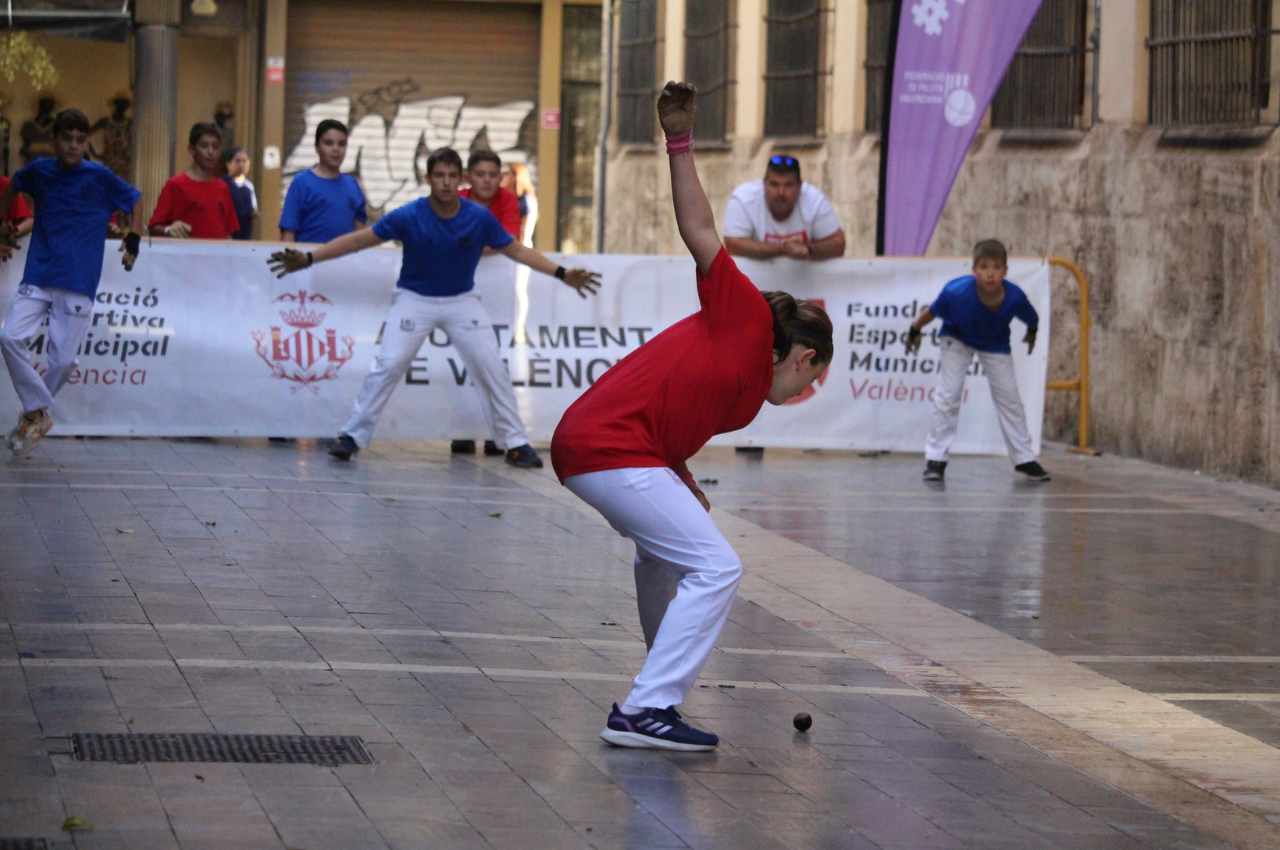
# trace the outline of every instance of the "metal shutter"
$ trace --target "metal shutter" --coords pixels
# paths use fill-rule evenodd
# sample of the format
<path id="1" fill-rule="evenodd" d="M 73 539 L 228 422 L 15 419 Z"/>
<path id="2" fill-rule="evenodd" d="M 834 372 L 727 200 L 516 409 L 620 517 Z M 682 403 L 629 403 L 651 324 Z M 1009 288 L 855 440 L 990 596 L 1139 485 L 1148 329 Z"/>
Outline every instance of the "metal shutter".
<path id="1" fill-rule="evenodd" d="M 353 128 L 344 169 L 357 174 L 373 213 L 386 211 L 428 193 L 421 171 L 427 150 L 450 144 L 465 158 L 474 144 L 497 150 L 505 160 L 528 161 L 535 152 L 541 6 L 534 4 L 428 2 L 424 0 L 290 0 L 287 32 L 285 146 L 284 178 L 315 164 L 314 129 L 323 118 L 338 118 Z"/>

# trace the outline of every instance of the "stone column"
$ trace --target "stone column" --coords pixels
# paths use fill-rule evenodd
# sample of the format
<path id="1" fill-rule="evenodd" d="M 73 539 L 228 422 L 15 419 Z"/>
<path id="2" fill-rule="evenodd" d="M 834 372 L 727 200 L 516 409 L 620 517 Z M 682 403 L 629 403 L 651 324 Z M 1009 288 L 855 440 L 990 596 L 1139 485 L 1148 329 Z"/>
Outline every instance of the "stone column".
<path id="1" fill-rule="evenodd" d="M 764 84 L 763 80 L 766 39 L 764 16 L 767 4 L 766 0 L 737 0 L 736 86 L 735 136 L 737 140 L 761 138 L 763 130 Z"/>
<path id="2" fill-rule="evenodd" d="M 535 231 L 535 247 L 541 251 L 558 251 L 560 130 L 543 126 L 540 114 L 537 147 L 537 196 L 539 212 L 538 225 Z M 539 110 L 554 109 L 559 110 L 561 106 L 563 30 L 563 0 L 543 0 L 541 22 L 540 67 L 538 103 Z"/>
<path id="3" fill-rule="evenodd" d="M 137 27 L 135 34 L 135 66 L 136 70 L 133 143 L 133 165 L 134 183 L 144 196 L 144 207 L 149 217 L 165 182 L 174 172 L 173 154 L 176 143 L 178 55 L 178 27 L 166 25 L 148 24 Z"/>
<path id="4" fill-rule="evenodd" d="M 1150 6 L 1148 0 L 1105 0 L 1101 6 L 1098 91 L 1100 120 L 1104 123 L 1120 125 L 1145 124 L 1148 119 L 1148 54 L 1145 43 L 1150 23 Z"/>

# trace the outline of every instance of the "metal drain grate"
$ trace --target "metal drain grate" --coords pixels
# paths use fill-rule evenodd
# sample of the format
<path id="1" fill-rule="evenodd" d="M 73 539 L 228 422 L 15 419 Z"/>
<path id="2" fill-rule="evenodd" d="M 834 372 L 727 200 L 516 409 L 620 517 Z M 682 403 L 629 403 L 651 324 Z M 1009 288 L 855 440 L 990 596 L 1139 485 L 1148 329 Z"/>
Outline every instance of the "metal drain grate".
<path id="1" fill-rule="evenodd" d="M 72 738 L 75 757 L 80 761 L 139 762 L 207 762 L 332 765 L 373 764 L 373 759 L 361 738 L 353 736 L 253 735 L 219 734 L 111 734 L 75 733 Z"/>
<path id="2" fill-rule="evenodd" d="M 45 839 L 41 838 L 0 838 L 0 850 L 48 850 L 48 846 Z"/>

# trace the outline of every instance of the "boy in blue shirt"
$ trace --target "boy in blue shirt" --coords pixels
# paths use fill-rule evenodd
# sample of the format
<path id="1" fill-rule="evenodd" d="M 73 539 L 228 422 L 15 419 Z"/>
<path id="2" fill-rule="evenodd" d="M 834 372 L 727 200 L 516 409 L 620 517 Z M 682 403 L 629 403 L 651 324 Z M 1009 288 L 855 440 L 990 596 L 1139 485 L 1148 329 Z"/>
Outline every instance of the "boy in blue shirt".
<path id="1" fill-rule="evenodd" d="M 1007 251 L 997 240 L 983 240 L 974 247 L 973 274 L 948 282 L 933 304 L 921 312 L 908 330 L 906 352 L 919 351 L 924 326 L 941 317 L 939 375 L 932 426 L 926 441 L 925 481 L 942 481 L 958 423 L 965 378 L 976 353 L 987 377 L 1002 431 L 1016 473 L 1035 481 L 1049 481 L 1049 476 L 1036 460 L 1016 382 L 1010 343 L 1010 324 L 1015 317 L 1028 327 L 1022 341 L 1028 344 L 1028 354 L 1035 348 L 1039 317 L 1021 288 L 1003 278 L 1007 272 Z"/>
<path id="2" fill-rule="evenodd" d="M 123 267 L 130 272 L 140 249 L 140 234 L 145 225 L 141 193 L 104 166 L 84 159 L 92 126 L 81 111 L 67 108 L 56 116 L 52 128 L 55 157 L 37 159 L 19 170 L 0 196 L 0 218 L 6 213 L 21 191 L 35 200 L 34 226 L 22 280 L 0 330 L 0 347 L 23 409 L 17 425 L 7 434 L 6 443 L 16 456 L 29 453 L 54 424 L 48 409 L 76 365 L 76 354 L 90 322 L 104 259 L 104 240 L 112 214 L 121 210 L 131 215 L 131 229 L 121 245 Z M 48 319 L 47 371 L 41 378 L 30 362 L 26 341 Z M 0 228 L 0 238 L 12 245 L 13 236 L 6 225 Z"/>
<path id="3" fill-rule="evenodd" d="M 367 226 L 366 200 L 357 181 L 352 175 L 340 173 L 348 146 L 348 129 L 342 122 L 327 118 L 318 125 L 315 135 L 315 146 L 319 161 L 315 167 L 296 174 L 289 186 L 279 224 L 282 242 L 324 243 Z"/>
<path id="4" fill-rule="evenodd" d="M 432 329 L 444 328 L 483 397 L 486 416 L 509 465 L 525 468 L 541 468 L 543 463 L 529 443 L 519 414 L 509 372 L 503 361 L 490 319 L 474 290 L 474 273 L 485 248 L 491 248 L 537 271 L 557 277 L 586 297 L 598 289 L 600 275 L 583 269 L 565 269 L 514 240 L 487 209 L 458 195 L 463 163 L 455 150 L 444 148 L 431 153 L 426 164 L 431 191 L 429 197 L 420 198 L 383 216 L 373 227 L 341 236 L 307 253 L 290 248 L 270 256 L 270 267 L 280 276 L 395 239 L 403 244 L 403 261 L 391 312 L 384 326 L 381 348 L 357 395 L 352 412 L 328 453 L 345 461 L 369 443 L 383 408 Z"/>

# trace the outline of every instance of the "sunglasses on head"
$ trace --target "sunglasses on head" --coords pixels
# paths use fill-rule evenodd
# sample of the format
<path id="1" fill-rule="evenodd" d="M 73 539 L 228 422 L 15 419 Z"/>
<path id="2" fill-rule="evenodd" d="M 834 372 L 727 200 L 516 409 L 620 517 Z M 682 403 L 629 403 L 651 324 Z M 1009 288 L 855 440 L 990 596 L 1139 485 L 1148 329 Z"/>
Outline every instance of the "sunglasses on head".
<path id="1" fill-rule="evenodd" d="M 799 164 L 798 160 L 793 157 L 786 155 L 774 155 L 769 159 L 770 164 L 776 165 L 780 165 L 788 167 L 797 167 Z"/>

